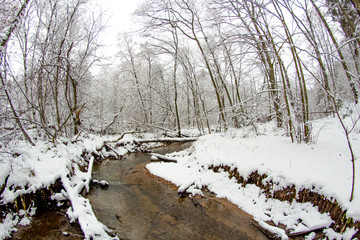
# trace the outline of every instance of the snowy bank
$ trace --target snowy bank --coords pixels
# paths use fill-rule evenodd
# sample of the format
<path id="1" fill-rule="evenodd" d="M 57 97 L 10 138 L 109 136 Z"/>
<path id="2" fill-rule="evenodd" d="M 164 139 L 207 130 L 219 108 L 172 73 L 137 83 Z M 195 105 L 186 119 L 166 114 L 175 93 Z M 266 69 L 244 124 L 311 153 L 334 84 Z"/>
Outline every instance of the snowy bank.
<path id="1" fill-rule="evenodd" d="M 256 221 L 263 227 L 277 234 L 280 239 L 287 239 L 288 235 L 324 228 L 324 232 L 329 239 L 349 239 L 358 231 L 353 228 L 343 229 L 337 229 L 344 234 L 336 233 L 329 227 L 336 227 L 329 213 L 320 213 L 318 207 L 308 202 L 290 201 L 281 201 L 271 196 L 282 190 L 294 189 L 294 195 L 295 199 L 300 192 L 306 190 L 316 193 L 332 202 L 337 203 L 346 214 L 346 218 L 360 222 L 360 177 L 356 178 L 354 201 L 349 201 L 350 197 L 352 178 L 352 169 L 351 158 L 343 131 L 337 119 L 333 118 L 328 118 L 312 122 L 316 144 L 293 144 L 288 137 L 280 136 L 275 132 L 276 126 L 269 124 L 262 125 L 262 136 L 242 137 L 248 134 L 243 130 L 236 130 L 223 134 L 214 134 L 201 137 L 190 149 L 182 152 L 170 154 L 169 158 L 176 159 L 178 163 L 152 163 L 147 165 L 148 170 L 153 174 L 172 182 L 179 187 L 179 192 L 185 191 L 194 195 L 201 194 L 201 190 L 206 188 L 215 193 L 219 197 L 226 198 L 253 216 Z M 356 156 L 360 156 L 360 129 L 359 124 L 354 129 L 350 136 Z M 262 176 L 259 182 L 246 182 L 255 173 Z M 360 163 L 356 160 L 356 173 L 360 174 Z M 346 120 L 350 127 L 354 120 L 350 116 Z M 274 226 L 280 226 L 280 224 L 286 225 L 286 231 Z M 259 186 L 268 186 L 267 191 Z"/>
<path id="2" fill-rule="evenodd" d="M 35 195 L 39 191 L 48 193 L 49 197 L 60 205 L 62 201 L 70 201 L 72 206 L 66 211 L 71 221 L 78 221 L 86 239 L 118 239 L 118 237 L 113 237 L 111 231 L 97 220 L 90 203 L 81 193 L 89 191 L 89 187 L 94 157 L 101 159 L 108 157 L 118 158 L 129 152 L 140 151 L 157 144 L 153 142 L 145 144 L 140 143 L 154 138 L 154 134 L 139 134 L 135 136 L 131 134 L 124 134 L 120 136 L 98 136 L 90 134 L 83 134 L 70 139 L 59 139 L 54 143 L 38 140 L 35 147 L 24 141 L 14 141 L 7 145 L 7 149 L 2 153 L 0 161 L 0 206 L 2 210 L 0 214 L 0 240 L 11 236 L 11 232 L 16 231 L 16 225 L 22 225 L 31 223 L 31 217 L 36 211 Z M 56 188 L 54 185 L 61 186 Z"/>
<path id="3" fill-rule="evenodd" d="M 71 219 L 78 221 L 87 239 L 101 237 L 101 239 L 115 239 L 108 234 L 108 229 L 97 220 L 91 208 L 91 204 L 85 204 L 87 200 L 80 195 L 83 188 L 88 189 L 91 177 L 91 171 L 82 172 L 79 167 L 88 168 L 90 159 L 94 160 L 89 157 L 93 154 L 102 155 L 102 147 L 108 138 L 102 138 L 92 135 L 88 135 L 79 137 L 72 142 L 67 139 L 61 139 L 53 143 L 42 141 L 36 141 L 36 147 L 22 141 L 13 142 L 8 145 L 7 155 L 2 157 L 0 161 L 0 174 L 1 192 L 0 205 L 6 210 L 1 212 L 2 223 L 0 223 L 0 240 L 11 236 L 11 232 L 16 230 L 16 224 L 29 224 L 36 209 L 34 206 L 37 204 L 34 200 L 37 192 L 47 190 L 53 200 L 70 200 L 72 207 L 68 210 L 68 214 Z M 59 181 L 65 189 L 59 193 L 53 192 L 53 185 Z M 16 212 L 10 212 L 11 209 Z"/>

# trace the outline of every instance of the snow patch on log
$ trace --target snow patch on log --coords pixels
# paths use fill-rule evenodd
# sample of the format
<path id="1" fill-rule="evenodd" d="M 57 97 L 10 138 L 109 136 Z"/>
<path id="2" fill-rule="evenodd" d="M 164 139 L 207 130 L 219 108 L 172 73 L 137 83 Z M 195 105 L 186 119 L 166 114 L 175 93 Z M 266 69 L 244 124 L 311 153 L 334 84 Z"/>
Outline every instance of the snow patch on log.
<path id="1" fill-rule="evenodd" d="M 71 203 L 72 206 L 68 209 L 67 214 L 72 222 L 78 220 L 81 228 L 85 236 L 85 239 L 110 239 L 120 239 L 117 237 L 113 237 L 108 234 L 111 232 L 105 225 L 98 221 L 93 211 L 89 200 L 79 195 L 83 185 L 84 186 L 90 181 L 81 181 L 76 184 L 70 182 L 69 178 L 66 176 L 62 176 L 61 180 L 65 189 L 67 197 Z"/>
<path id="2" fill-rule="evenodd" d="M 155 153 L 151 153 L 151 161 L 156 161 L 171 162 L 177 163 L 177 160 L 173 158 L 167 157 L 167 156 Z"/>

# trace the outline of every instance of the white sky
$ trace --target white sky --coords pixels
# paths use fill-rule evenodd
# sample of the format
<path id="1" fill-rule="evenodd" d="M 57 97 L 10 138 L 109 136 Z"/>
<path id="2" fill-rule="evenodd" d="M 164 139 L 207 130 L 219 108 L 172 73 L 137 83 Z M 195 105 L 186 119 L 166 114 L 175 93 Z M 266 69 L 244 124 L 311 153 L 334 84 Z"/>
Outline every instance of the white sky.
<path id="1" fill-rule="evenodd" d="M 109 55 L 113 55 L 117 50 L 116 46 L 118 43 L 117 38 L 118 40 L 118 34 L 122 32 L 126 31 L 130 32 L 132 27 L 134 24 L 131 19 L 131 15 L 135 10 L 139 4 L 145 1 L 143 0 L 97 0 L 102 9 L 102 10 L 106 12 L 106 17 L 104 18 L 109 18 L 108 27 L 102 35 L 103 42 L 101 43 L 108 46 L 104 52 L 104 54 Z"/>

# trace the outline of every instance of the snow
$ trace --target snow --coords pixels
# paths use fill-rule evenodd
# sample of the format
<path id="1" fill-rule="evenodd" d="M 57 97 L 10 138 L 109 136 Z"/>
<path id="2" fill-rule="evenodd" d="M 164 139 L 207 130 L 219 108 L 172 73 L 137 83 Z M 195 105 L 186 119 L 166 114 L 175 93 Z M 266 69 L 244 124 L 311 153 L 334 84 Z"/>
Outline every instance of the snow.
<path id="1" fill-rule="evenodd" d="M 0 226 L 0 239 L 4 239 L 8 237 L 10 237 L 10 232 L 17 230 L 14 228 L 17 224 L 19 222 L 18 218 L 15 214 L 11 213 L 8 213 L 3 221 L 2 225 L 1 223 Z"/>
<path id="2" fill-rule="evenodd" d="M 313 240 L 316 236 L 317 235 L 313 232 L 311 233 L 305 237 L 305 240 Z"/>
<path id="3" fill-rule="evenodd" d="M 80 192 L 82 188 L 78 186 L 85 183 L 81 181 L 72 188 L 70 181 L 66 176 L 62 176 L 61 180 L 66 191 L 65 195 L 67 199 L 71 200 L 72 207 L 69 208 L 67 212 L 71 222 L 78 220 L 81 228 L 84 233 L 86 239 L 105 239 L 103 240 L 110 239 L 108 240 L 114 239 L 118 239 L 118 237 L 115 238 L 108 235 L 109 229 L 104 225 L 98 221 L 91 207 L 89 200 L 79 195 L 79 190 Z"/>
<path id="4" fill-rule="evenodd" d="M 16 231 L 16 225 L 20 225 L 25 226 L 30 224 L 31 222 L 31 217 L 35 214 L 36 210 L 36 208 L 34 208 L 30 207 L 30 208 L 25 211 L 26 210 L 21 210 L 17 213 L 8 213 L 3 217 L 5 217 L 3 221 L 0 225 L 0 239 L 10 238 L 11 237 L 10 233 L 13 231 Z"/>
<path id="5" fill-rule="evenodd" d="M 276 199 L 266 199 L 260 188 L 252 184 L 248 184 L 244 188 L 233 179 L 229 179 L 228 173 L 223 172 L 217 173 L 210 171 L 206 171 L 200 166 L 195 167 L 179 166 L 178 168 L 176 163 L 152 163 L 146 166 L 152 174 L 163 177 L 167 180 L 172 182 L 179 187 L 178 191 L 181 192 L 185 191 L 190 192 L 194 195 L 198 193 L 201 188 L 206 186 L 210 191 L 216 193 L 217 197 L 226 198 L 231 202 L 237 205 L 253 216 L 258 220 L 259 224 L 267 229 L 277 229 L 278 235 L 285 239 L 281 229 L 270 227 L 265 221 L 272 221 L 277 224 L 280 223 L 285 223 L 295 232 L 316 228 L 320 226 L 328 227 L 332 222 L 331 218 L 326 214 L 320 214 L 315 207 L 307 203 L 301 204 L 296 202 L 290 203 L 286 202 L 282 202 Z M 298 219 L 304 220 L 300 223 Z"/>
<path id="6" fill-rule="evenodd" d="M 329 240 L 330 239 L 335 240 L 352 239 L 352 236 L 358 232 L 354 229 L 356 228 L 347 228 L 347 230 L 346 231 L 342 233 L 338 233 L 336 232 L 332 229 L 328 229 L 324 230 L 325 233 Z"/>
<path id="7" fill-rule="evenodd" d="M 0 201 L 0 204 L 4 204 L 11 202 L 19 196 L 23 194 L 35 192 L 36 190 L 50 185 L 64 173 L 72 160 L 75 160 L 75 152 L 70 153 L 71 149 L 67 149 L 65 145 L 59 145 L 55 148 L 40 142 L 37 146 L 33 147 L 20 141 L 13 150 L 13 151 L 20 154 L 20 156 L 11 160 L 11 162 L 3 162 L 3 164 L 9 166 L 7 167 L 1 168 L 1 176 L 6 176 L 10 174 L 6 185 L 10 187 L 5 188 Z"/>
<path id="8" fill-rule="evenodd" d="M 263 180 L 263 184 L 273 183 L 273 191 L 295 186 L 297 192 L 306 189 L 319 193 L 329 199 L 337 201 L 343 210 L 347 210 L 347 217 L 360 222 L 360 177 L 356 177 L 354 201 L 349 201 L 350 197 L 352 178 L 352 170 L 351 157 L 344 133 L 337 118 L 328 118 L 312 122 L 314 135 L 313 144 L 297 144 L 291 143 L 289 137 L 284 136 L 277 130 L 275 123 L 265 124 L 259 128 L 260 136 L 249 135 L 247 130 L 235 130 L 224 133 L 211 134 L 199 138 L 190 149 L 177 153 L 169 154 L 169 157 L 178 159 L 178 163 L 149 163 L 146 168 L 153 174 L 172 182 L 179 187 L 179 192 L 185 191 L 194 195 L 200 193 L 204 186 L 219 197 L 225 198 L 253 216 L 258 223 L 265 228 L 275 233 L 282 239 L 287 239 L 285 231 L 279 228 L 268 225 L 270 221 L 276 225 L 284 224 L 289 232 L 299 232 L 323 227 L 327 229 L 333 221 L 327 213 L 323 214 L 319 213 L 318 208 L 309 203 L 287 202 L 282 202 L 276 199 L 267 199 L 263 190 L 252 184 L 248 184 L 244 187 L 235 180 L 229 178 L 229 173 L 220 170 L 216 173 L 208 168 L 212 166 L 228 166 L 238 171 L 241 176 L 247 179 L 250 174 L 257 171 L 261 175 L 266 174 L 267 178 Z M 360 124 L 357 123 L 350 135 L 355 156 L 360 156 Z M 356 121 L 351 115 L 344 120 L 350 130 Z M 354 232 L 348 229 L 342 239 L 350 239 Z M 326 233 L 331 240 L 335 233 L 328 229 Z M 356 173 L 360 173 L 360 163 L 356 160 Z M 358 112 L 355 116 L 359 116 Z"/>
<path id="9" fill-rule="evenodd" d="M 72 205 L 67 211 L 69 218 L 73 221 L 78 221 L 84 233 L 86 239 L 119 239 L 116 237 L 112 237 L 107 233 L 111 233 L 107 227 L 98 221 L 92 209 L 89 201 L 80 195 L 83 188 L 88 192 L 91 179 L 91 173 L 94 161 L 93 153 L 99 156 L 105 157 L 111 153 L 102 150 L 106 142 L 111 143 L 120 136 L 104 136 L 102 137 L 90 134 L 83 135 L 70 140 L 60 138 L 54 143 L 42 141 L 37 141 L 36 146 L 32 146 L 24 141 L 17 141 L 11 142 L 5 151 L 3 151 L 0 159 L 0 188 L 4 187 L 0 197 L 0 205 L 4 205 L 12 202 L 21 195 L 29 193 L 33 193 L 40 189 L 48 187 L 60 179 L 65 189 L 58 193 L 53 194 L 52 199 L 58 201 L 58 206 L 62 205 L 61 201 L 69 199 Z M 16 231 L 16 224 L 25 225 L 31 223 L 31 216 L 36 213 L 32 207 L 26 209 L 27 215 L 23 209 L 16 213 L 7 213 L 0 224 L 0 240 L 11 236 L 11 232 Z M 134 149 L 133 143 L 136 139 L 130 135 L 126 135 L 121 141 L 129 143 L 128 146 L 119 147 L 113 150 L 119 157 Z M 80 166 L 87 166 L 87 171 L 83 172 L 80 170 Z M 100 184 L 105 185 L 106 181 L 100 181 Z"/>
<path id="10" fill-rule="evenodd" d="M 284 230 L 270 225 L 259 219 L 254 218 L 258 221 L 258 222 L 261 227 L 273 233 L 278 237 L 282 239 L 288 239 L 288 238 L 285 231 Z"/>

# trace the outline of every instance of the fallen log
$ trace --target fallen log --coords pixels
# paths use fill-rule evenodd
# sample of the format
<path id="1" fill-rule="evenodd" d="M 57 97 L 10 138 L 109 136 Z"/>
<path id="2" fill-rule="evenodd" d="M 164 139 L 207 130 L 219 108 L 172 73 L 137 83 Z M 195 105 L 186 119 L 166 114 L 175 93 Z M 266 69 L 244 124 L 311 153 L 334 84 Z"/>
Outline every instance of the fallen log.
<path id="1" fill-rule="evenodd" d="M 94 158 L 93 155 L 90 159 L 89 163 L 88 170 L 85 175 L 86 179 L 85 177 L 85 186 L 84 184 L 86 191 L 86 193 L 89 193 L 90 186 L 90 182 L 92 177 L 92 171 L 94 162 Z M 77 191 L 80 193 L 80 190 Z"/>
<path id="2" fill-rule="evenodd" d="M 118 139 L 111 141 L 105 141 L 105 143 L 112 142 L 112 143 L 116 143 L 123 139 L 125 135 L 130 134 L 140 133 L 142 132 L 134 131 L 127 131 L 129 132 L 124 132 Z"/>
<path id="3" fill-rule="evenodd" d="M 163 143 L 172 143 L 176 142 L 180 143 L 196 141 L 198 139 L 193 137 L 192 137 L 190 138 L 167 138 L 149 139 L 138 139 L 134 140 L 134 142 L 139 144 L 148 143 L 154 143 L 158 142 Z"/>
<path id="4" fill-rule="evenodd" d="M 151 161 L 155 161 L 156 163 L 156 161 L 169 162 L 177 163 L 177 160 L 172 158 L 170 158 L 166 156 L 159 154 L 155 153 L 151 153 Z"/>
<path id="5" fill-rule="evenodd" d="M 109 145 L 111 144 L 104 143 L 104 145 L 107 149 L 108 147 L 108 152 L 110 150 L 116 155 L 118 159 L 121 158 L 122 155 L 118 152 L 117 151 L 116 149 L 111 146 Z"/>
<path id="6" fill-rule="evenodd" d="M 270 239 L 275 240 L 289 239 L 285 232 L 286 231 L 279 228 L 280 231 L 273 231 L 270 229 L 276 229 L 276 227 L 271 226 L 266 223 L 262 221 L 258 221 L 254 219 L 249 223 L 258 229 L 266 236 Z"/>
<path id="7" fill-rule="evenodd" d="M 94 212 L 92 208 L 89 200 L 79 195 L 79 191 L 80 192 L 85 183 L 82 181 L 76 185 L 72 187 L 73 183 L 69 179 L 67 175 L 65 174 L 60 178 L 65 191 L 62 193 L 66 195 L 65 197 L 70 201 L 71 205 L 67 212 L 68 217 L 70 218 L 70 223 L 77 220 L 85 236 L 85 239 L 102 239 L 111 240 L 118 239 L 120 238 L 111 236 L 111 232 L 105 225 L 98 221 Z"/>
<path id="8" fill-rule="evenodd" d="M 197 140 L 197 138 L 159 138 L 155 139 L 135 139 L 127 141 L 124 141 L 120 140 L 116 142 L 116 141 L 112 142 L 117 144 L 115 144 L 115 147 L 124 146 L 132 142 L 135 144 L 140 146 L 140 145 L 148 143 L 165 143 L 163 144 L 179 143 L 192 142 Z"/>

